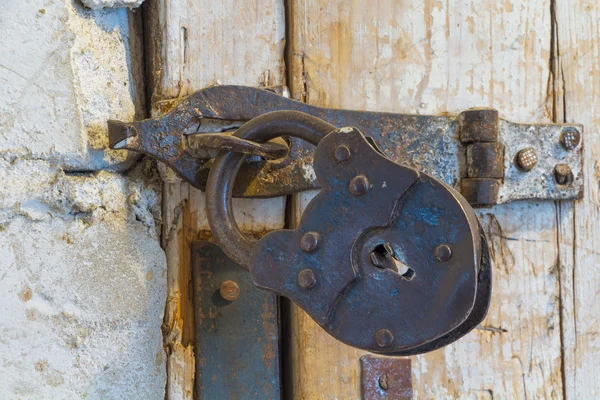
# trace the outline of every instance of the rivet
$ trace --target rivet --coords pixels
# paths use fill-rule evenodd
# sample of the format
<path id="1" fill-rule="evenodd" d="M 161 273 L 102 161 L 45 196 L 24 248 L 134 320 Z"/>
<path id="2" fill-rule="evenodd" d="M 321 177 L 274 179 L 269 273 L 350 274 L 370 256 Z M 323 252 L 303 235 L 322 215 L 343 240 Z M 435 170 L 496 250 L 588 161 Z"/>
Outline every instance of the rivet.
<path id="1" fill-rule="evenodd" d="M 233 301 L 237 299 L 239 295 L 240 290 L 236 282 L 230 280 L 226 280 L 228 281 L 223 282 L 220 287 L 219 292 L 222 298 L 228 301 Z"/>
<path id="2" fill-rule="evenodd" d="M 317 232 L 306 232 L 302 237 L 300 241 L 300 248 L 305 252 L 310 252 L 314 251 L 317 247 L 319 242 L 320 236 Z"/>
<path id="3" fill-rule="evenodd" d="M 379 377 L 378 382 L 379 386 L 382 390 L 387 391 L 389 387 L 388 378 L 387 372 L 386 374 L 385 372 Z"/>
<path id="4" fill-rule="evenodd" d="M 555 166 L 554 173 L 557 184 L 562 185 L 570 185 L 573 180 L 573 175 L 570 167 L 566 164 L 559 164 Z"/>
<path id="5" fill-rule="evenodd" d="M 391 346 L 394 340 L 394 337 L 392 333 L 387 329 L 381 329 L 376 332 L 375 337 L 376 342 L 379 347 L 387 347 Z"/>
<path id="6" fill-rule="evenodd" d="M 442 244 L 438 246 L 434 249 L 434 254 L 436 258 L 439 262 L 447 262 L 451 259 L 452 255 L 452 249 L 446 244 Z"/>
<path id="7" fill-rule="evenodd" d="M 535 149 L 531 147 L 520 150 L 517 154 L 516 159 L 517 164 L 519 168 L 525 171 L 530 171 L 537 165 L 538 159 L 537 153 Z"/>
<path id="8" fill-rule="evenodd" d="M 314 272 L 310 269 L 304 269 L 298 273 L 298 284 L 303 290 L 307 290 L 313 288 L 316 283 L 316 278 Z"/>
<path id="9" fill-rule="evenodd" d="M 563 129 L 561 134 L 560 139 L 561 144 L 565 149 L 570 151 L 575 149 L 579 144 L 581 139 L 581 135 L 579 131 L 575 128 L 571 127 L 567 127 Z"/>
<path id="10" fill-rule="evenodd" d="M 366 176 L 362 175 L 358 175 L 351 180 L 349 186 L 349 190 L 353 195 L 358 196 L 365 194 L 369 189 L 369 182 Z"/>
<path id="11" fill-rule="evenodd" d="M 347 161 L 350 157 L 351 153 L 349 148 L 345 145 L 339 145 L 336 149 L 334 154 L 336 159 L 338 162 L 342 162 Z"/>

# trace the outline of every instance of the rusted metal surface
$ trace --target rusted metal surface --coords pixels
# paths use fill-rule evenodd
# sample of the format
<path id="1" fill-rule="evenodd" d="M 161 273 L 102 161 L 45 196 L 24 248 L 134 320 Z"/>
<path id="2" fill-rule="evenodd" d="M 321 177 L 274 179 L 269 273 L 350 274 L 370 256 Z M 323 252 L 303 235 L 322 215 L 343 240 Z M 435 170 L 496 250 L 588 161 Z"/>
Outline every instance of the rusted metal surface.
<path id="1" fill-rule="evenodd" d="M 130 149 L 152 155 L 170 166 L 195 187 L 204 190 L 212 160 L 196 158 L 185 146 L 185 136 L 210 133 L 210 126 L 215 125 L 222 128 L 211 133 L 219 133 L 223 127 L 236 127 L 251 119 L 268 112 L 282 110 L 300 111 L 317 117 L 337 126 L 354 126 L 371 138 L 384 153 L 394 161 L 429 174 L 453 187 L 460 187 L 460 180 L 468 177 L 465 145 L 475 142 L 500 142 L 505 145 L 504 162 L 504 179 L 497 183 L 503 187 L 495 201 L 502 203 L 520 199 L 534 198 L 554 200 L 580 197 L 582 192 L 581 165 L 581 127 L 576 125 L 520 125 L 498 119 L 497 111 L 488 109 L 468 110 L 457 116 L 427 116 L 330 109 L 317 107 L 294 101 L 267 90 L 238 86 L 216 86 L 204 89 L 191 95 L 162 117 L 133 123 L 109 122 L 109 135 L 112 148 Z M 312 164 L 315 147 L 291 138 L 289 155 L 281 160 L 249 160 L 239 173 L 232 192 L 235 197 L 275 197 L 318 187 Z M 536 145 L 546 143 L 537 149 L 541 159 L 543 154 L 545 162 L 532 170 L 526 178 L 512 169 L 516 152 L 528 143 Z M 561 163 L 569 164 L 574 174 L 573 183 L 567 187 L 558 187 L 546 179 L 553 174 L 554 166 Z M 562 146 L 560 135 L 566 127 L 580 134 L 563 135 Z M 489 189 L 486 195 L 476 196 L 483 200 L 491 198 Z M 555 151 L 555 143 L 564 151 Z M 537 132 L 540 137 L 530 137 Z"/>
<path id="2" fill-rule="evenodd" d="M 242 235 L 232 217 L 231 202 L 231 186 L 243 157 L 237 154 L 223 152 L 215 160 L 207 185 L 207 213 L 213 234 L 226 253 L 250 270 L 255 284 L 289 298 L 302 308 L 331 335 L 344 343 L 373 352 L 389 355 L 415 354 L 435 349 L 464 335 L 484 318 L 489 303 L 491 280 L 489 253 L 483 234 L 472 209 L 456 191 L 422 172 L 396 164 L 383 155 L 355 128 L 342 128 L 331 131 L 331 125 L 305 114 L 287 111 L 273 113 L 256 118 L 235 133 L 241 137 L 261 142 L 285 131 L 318 145 L 315 154 L 315 172 L 323 187 L 307 207 L 296 230 L 280 230 L 269 233 L 254 245 Z M 382 244 L 394 262 L 394 269 L 373 262 L 373 255 Z M 408 277 L 402 265 L 414 273 Z"/>
<path id="3" fill-rule="evenodd" d="M 281 137 L 278 141 L 265 142 L 261 144 L 239 138 L 230 134 L 212 134 L 190 135 L 185 136 L 188 153 L 197 158 L 214 158 L 219 150 L 229 151 L 248 155 L 259 156 L 268 159 L 279 159 L 285 157 L 289 151 L 289 147 Z"/>
<path id="4" fill-rule="evenodd" d="M 458 119 L 459 123 L 460 139 L 462 143 L 480 143 L 497 142 L 499 137 L 499 118 L 498 113 L 495 109 L 481 108 L 474 108 L 460 113 Z"/>
<path id="5" fill-rule="evenodd" d="M 366 355 L 360 358 L 361 368 L 361 388 L 363 400 L 411 400 L 413 396 L 411 366 L 411 360 L 407 358 L 386 358 Z"/>
<path id="6" fill-rule="evenodd" d="M 504 155 L 504 144 L 497 142 L 492 142 L 490 143 L 474 143 L 467 146 L 467 177 L 472 178 L 489 178 L 502 179 L 504 176 L 504 167 L 503 163 Z"/>
<path id="7" fill-rule="evenodd" d="M 206 242 L 195 242 L 192 246 L 192 258 L 195 312 L 195 328 L 196 344 L 195 349 L 196 367 L 195 392 L 198 400 L 228 399 L 280 399 L 279 343 L 277 298 L 274 294 L 256 288 L 252 282 L 250 275 L 229 259 L 217 245 Z"/>
<path id="8" fill-rule="evenodd" d="M 500 120 L 500 139 L 505 147 L 504 168 L 505 172 L 503 185 L 499 187 L 498 203 L 505 203 L 510 201 L 526 199 L 553 200 L 580 199 L 583 195 L 582 156 L 582 140 L 577 141 L 577 145 L 570 150 L 564 147 L 560 140 L 566 126 L 557 124 L 518 124 Z M 529 171 L 524 171 L 517 165 L 516 156 L 520 150 L 531 147 L 536 150 L 538 159 L 536 165 Z M 570 167 L 574 178 L 569 185 L 563 185 L 557 184 L 554 174 L 555 167 L 562 164 Z M 574 125 L 567 128 L 583 132 L 581 125 Z"/>
<path id="9" fill-rule="evenodd" d="M 463 178 L 460 183 L 461 187 L 460 192 L 471 205 L 476 206 L 488 206 L 497 202 L 499 195 L 501 184 L 501 180 L 493 178 Z"/>
<path id="10" fill-rule="evenodd" d="M 471 204 L 481 206 L 490 206 L 498 203 L 498 189 L 502 184 L 504 176 L 504 167 L 503 163 L 504 153 L 504 146 L 499 140 L 499 124 L 498 111 L 491 109 L 470 109 L 459 114 L 459 121 L 460 141 L 466 145 L 466 176 L 461 180 L 460 191 Z"/>

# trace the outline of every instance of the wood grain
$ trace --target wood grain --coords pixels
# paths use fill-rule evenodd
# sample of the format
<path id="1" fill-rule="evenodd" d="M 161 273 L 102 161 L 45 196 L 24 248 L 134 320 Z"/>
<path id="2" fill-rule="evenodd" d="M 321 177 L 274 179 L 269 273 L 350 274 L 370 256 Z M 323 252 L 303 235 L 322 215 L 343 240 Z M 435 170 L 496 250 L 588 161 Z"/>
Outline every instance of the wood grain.
<path id="1" fill-rule="evenodd" d="M 561 228 L 559 239 L 561 254 L 561 301 L 563 305 L 562 327 L 565 365 L 565 395 L 571 399 L 591 399 L 600 397 L 600 381 L 596 378 L 600 372 L 599 352 L 600 348 L 600 318 L 598 314 L 600 307 L 598 269 L 600 265 L 600 185 L 600 138 L 598 134 L 600 119 L 598 112 L 600 105 L 600 5 L 594 1 L 576 0 L 572 1 L 558 0 L 553 2 L 555 17 L 555 36 L 556 50 L 555 75 L 557 91 L 557 107 L 559 121 L 584 123 L 584 198 L 580 201 L 558 203 L 558 218 Z"/>
<path id="2" fill-rule="evenodd" d="M 230 0 L 151 0 L 144 5 L 147 77 L 151 98 L 152 114 L 157 115 L 171 107 L 180 99 L 199 89 L 216 84 L 239 84 L 251 86 L 266 86 L 283 84 L 285 80 L 283 54 L 285 43 L 285 28 L 283 2 L 276 0 L 252 0 L 241 2 Z M 191 399 L 194 373 L 193 340 L 193 316 L 189 243 L 205 235 L 208 229 L 203 193 L 182 182 L 170 171 L 163 169 L 164 187 L 163 218 L 163 246 L 167 252 L 168 272 L 168 296 L 164 322 L 165 346 L 169 355 L 168 370 L 167 399 Z M 235 217 L 242 230 L 249 232 L 259 232 L 284 227 L 285 197 L 266 200 L 234 199 Z"/>
<path id="3" fill-rule="evenodd" d="M 551 121 L 554 111 L 554 76 L 551 72 L 552 26 L 550 2 L 539 0 L 520 2 L 508 0 L 499 2 L 414 0 L 351 0 L 289 0 L 290 44 L 288 58 L 292 96 L 297 99 L 323 106 L 424 114 L 455 113 L 473 106 L 496 107 L 503 118 L 521 122 Z M 489 315 L 482 325 L 456 344 L 412 360 L 415 398 L 559 398 L 563 395 L 561 349 L 561 315 L 558 248 L 559 213 L 553 203 L 520 202 L 479 211 L 492 244 L 494 267 L 494 292 Z M 293 393 L 297 399 L 359 399 L 359 352 L 330 339 L 302 310 L 294 308 L 292 321 Z M 300 211 L 309 196 L 304 194 L 295 201 Z"/>

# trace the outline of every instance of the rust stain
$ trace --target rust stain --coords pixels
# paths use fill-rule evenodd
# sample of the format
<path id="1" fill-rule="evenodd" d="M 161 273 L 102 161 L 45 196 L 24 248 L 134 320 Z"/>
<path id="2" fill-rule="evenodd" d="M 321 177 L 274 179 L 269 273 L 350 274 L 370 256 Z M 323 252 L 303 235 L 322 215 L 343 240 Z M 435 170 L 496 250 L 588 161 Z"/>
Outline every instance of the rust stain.
<path id="1" fill-rule="evenodd" d="M 32 297 L 32 292 L 30 288 L 26 285 L 25 286 L 22 290 L 18 295 L 19 299 L 23 302 L 28 302 Z"/>
<path id="2" fill-rule="evenodd" d="M 263 305 L 263 313 L 261 314 L 263 330 L 267 338 L 275 337 L 277 334 L 277 327 L 276 308 L 271 308 L 266 301 Z M 271 364 L 271 360 L 277 357 L 277 350 L 275 347 L 275 342 L 271 340 L 266 340 L 264 346 L 263 359 L 267 367 Z M 259 341 L 262 341 L 262 338 L 259 338 Z"/>
<path id="3" fill-rule="evenodd" d="M 62 237 L 62 240 L 66 242 L 67 244 L 71 244 L 72 243 L 71 239 L 68 234 L 64 234 Z"/>
<path id="4" fill-rule="evenodd" d="M 194 344 L 194 316 L 193 293 L 193 286 L 191 264 L 191 255 L 190 246 L 195 234 L 197 230 L 197 211 L 191 209 L 190 201 L 186 201 L 183 208 L 182 219 L 182 228 L 178 231 L 179 257 L 180 261 L 178 279 L 180 293 L 178 307 L 178 323 L 181 328 L 181 344 L 185 347 Z"/>

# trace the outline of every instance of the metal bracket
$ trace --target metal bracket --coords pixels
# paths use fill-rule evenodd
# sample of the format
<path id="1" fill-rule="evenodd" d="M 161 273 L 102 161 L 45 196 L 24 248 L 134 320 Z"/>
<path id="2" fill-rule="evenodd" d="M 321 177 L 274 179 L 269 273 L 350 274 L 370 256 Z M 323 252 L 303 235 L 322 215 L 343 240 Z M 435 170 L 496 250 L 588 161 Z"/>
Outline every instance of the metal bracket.
<path id="1" fill-rule="evenodd" d="M 407 358 L 390 358 L 376 357 L 371 355 L 367 355 L 360 358 L 361 366 L 362 400 L 409 400 L 413 398 L 411 367 L 411 360 Z"/>
<path id="2" fill-rule="evenodd" d="M 278 298 L 273 294 L 255 287 L 249 274 L 227 257 L 217 245 L 201 241 L 193 243 L 191 250 L 195 311 L 195 346 L 196 368 L 195 390 L 197 399 L 280 399 L 280 386 L 278 312 Z"/>
<path id="3" fill-rule="evenodd" d="M 318 117 L 338 127 L 353 126 L 372 138 L 379 148 L 393 161 L 427 173 L 460 190 L 473 205 L 491 205 L 526 199 L 560 200 L 581 198 L 583 189 L 582 168 L 582 126 L 569 124 L 518 124 L 498 118 L 498 112 L 492 109 L 475 109 L 466 111 L 457 116 L 430 116 L 330 109 L 317 107 L 294 101 L 268 90 L 239 86 L 215 86 L 198 91 L 185 99 L 171 111 L 161 117 L 132 123 L 109 121 L 110 148 L 133 150 L 148 154 L 168 164 L 193 186 L 204 190 L 212 161 L 198 157 L 198 145 L 190 145 L 196 135 L 229 131 L 260 115 L 273 111 L 288 110 L 300 111 Z M 237 197 L 275 197 L 319 187 L 313 168 L 314 147 L 292 138 L 287 157 L 277 160 L 266 160 L 252 155 L 239 174 L 232 194 Z"/>

